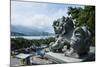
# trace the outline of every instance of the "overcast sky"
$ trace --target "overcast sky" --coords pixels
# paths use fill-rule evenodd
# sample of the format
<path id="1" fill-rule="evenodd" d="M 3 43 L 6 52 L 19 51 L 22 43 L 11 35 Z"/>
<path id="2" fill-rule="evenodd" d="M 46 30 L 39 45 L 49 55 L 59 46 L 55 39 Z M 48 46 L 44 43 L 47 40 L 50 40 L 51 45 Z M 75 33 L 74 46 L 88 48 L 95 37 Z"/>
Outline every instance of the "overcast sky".
<path id="1" fill-rule="evenodd" d="M 45 3 L 28 2 L 14 1 L 12 1 L 11 4 L 11 24 L 13 25 L 17 25 L 24 26 L 30 28 L 36 28 L 34 27 L 42 29 L 45 31 L 49 32 L 53 32 L 53 26 L 52 28 L 53 21 L 57 19 L 58 18 L 59 18 L 63 16 L 67 16 L 67 13 L 68 7 L 82 7 L 84 6 L 75 5 L 71 5 L 65 4 L 67 5 L 63 4 L 59 4 Z"/>

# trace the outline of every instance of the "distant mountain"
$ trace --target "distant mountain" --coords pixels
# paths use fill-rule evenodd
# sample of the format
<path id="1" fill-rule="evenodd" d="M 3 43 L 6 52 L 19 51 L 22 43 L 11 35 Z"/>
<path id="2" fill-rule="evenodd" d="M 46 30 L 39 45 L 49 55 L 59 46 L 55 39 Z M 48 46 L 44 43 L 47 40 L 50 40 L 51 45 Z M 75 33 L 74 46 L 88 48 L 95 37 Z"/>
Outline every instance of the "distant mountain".
<path id="1" fill-rule="evenodd" d="M 15 32 L 11 32 L 11 36 L 26 36 L 26 35 L 21 33 Z"/>
<path id="2" fill-rule="evenodd" d="M 48 36 L 53 34 L 48 32 L 47 32 L 40 29 L 35 28 L 31 29 L 23 26 L 19 26 L 11 25 L 11 36 Z"/>

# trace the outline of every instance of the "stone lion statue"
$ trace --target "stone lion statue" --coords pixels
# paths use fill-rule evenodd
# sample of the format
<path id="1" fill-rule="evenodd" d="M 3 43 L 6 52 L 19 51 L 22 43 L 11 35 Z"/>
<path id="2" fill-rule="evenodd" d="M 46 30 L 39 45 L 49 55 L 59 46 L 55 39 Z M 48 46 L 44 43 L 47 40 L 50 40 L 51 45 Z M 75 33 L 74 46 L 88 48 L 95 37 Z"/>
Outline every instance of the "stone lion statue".
<path id="1" fill-rule="evenodd" d="M 87 30 L 87 26 L 85 26 L 75 27 L 73 22 L 71 18 L 67 17 L 64 17 L 63 15 L 63 17 L 59 19 L 56 21 L 54 21 L 53 25 L 56 36 L 56 42 L 50 43 L 50 50 L 54 52 L 64 52 L 64 55 L 67 56 L 77 57 L 77 58 L 82 56 L 88 54 L 89 50 L 90 44 L 89 45 L 90 35 L 91 35 L 88 29 Z"/>
<path id="2" fill-rule="evenodd" d="M 90 35 L 91 35 L 89 31 L 86 27 L 87 26 L 82 26 L 80 27 L 76 27 L 74 31 L 73 30 L 73 34 L 70 41 L 70 46 L 71 46 L 69 51 L 67 50 L 65 51 L 65 55 L 68 56 L 77 57 L 77 58 L 82 56 L 88 54 L 90 46 L 89 39 L 90 41 Z"/>
<path id="3" fill-rule="evenodd" d="M 69 42 L 71 35 L 72 37 L 72 32 L 74 28 L 74 25 L 72 19 L 68 17 L 67 18 L 63 16 L 63 17 L 59 19 L 56 21 L 54 21 L 53 25 L 56 36 L 56 42 L 52 44 L 51 49 L 51 51 L 56 52 L 62 52 L 62 49 L 64 46 L 65 45 L 69 46 Z M 50 43 L 50 45 L 51 45 L 51 44 Z"/>

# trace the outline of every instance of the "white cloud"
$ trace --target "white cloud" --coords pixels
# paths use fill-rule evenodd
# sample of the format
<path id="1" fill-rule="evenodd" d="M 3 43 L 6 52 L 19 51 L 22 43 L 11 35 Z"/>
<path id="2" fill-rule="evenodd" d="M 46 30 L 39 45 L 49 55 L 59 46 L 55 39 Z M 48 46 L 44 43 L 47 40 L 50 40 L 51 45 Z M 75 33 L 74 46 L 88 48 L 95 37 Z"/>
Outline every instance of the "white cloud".
<path id="1" fill-rule="evenodd" d="M 14 17 L 12 14 L 11 18 L 13 23 L 10 24 L 15 25 L 19 25 L 23 26 L 30 27 L 30 28 L 35 27 L 43 29 L 45 29 L 47 32 L 48 30 L 53 32 L 53 26 L 52 28 L 53 21 L 60 17 L 63 17 L 61 16 L 65 15 L 66 11 L 61 10 L 57 10 L 59 11 L 49 16 L 45 14 L 41 14 L 29 15 L 30 16 L 23 14 L 25 15 L 19 14 L 21 15 L 17 14 L 14 14 Z"/>
<path id="2" fill-rule="evenodd" d="M 34 28 L 35 27 L 40 28 L 46 31 L 53 32 L 53 26 L 52 28 L 53 21 L 57 19 L 57 18 L 61 18 L 61 17 L 66 15 L 67 17 L 67 9 L 65 5 L 61 5 L 61 7 L 57 5 L 53 4 L 52 5 L 48 4 L 35 3 L 27 2 L 12 2 L 11 5 L 12 3 L 11 10 L 11 24 L 14 25 L 18 25 L 25 26 L 30 28 Z"/>

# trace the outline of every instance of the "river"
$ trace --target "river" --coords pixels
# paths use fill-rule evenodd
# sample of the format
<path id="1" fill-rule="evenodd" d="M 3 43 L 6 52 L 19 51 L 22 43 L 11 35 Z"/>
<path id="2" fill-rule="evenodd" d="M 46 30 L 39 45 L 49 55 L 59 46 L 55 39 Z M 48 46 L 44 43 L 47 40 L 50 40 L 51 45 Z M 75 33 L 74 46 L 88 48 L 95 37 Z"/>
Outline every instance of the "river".
<path id="1" fill-rule="evenodd" d="M 11 38 L 22 38 L 31 40 L 34 39 L 45 39 L 51 37 L 56 37 L 54 36 L 11 36 Z"/>

